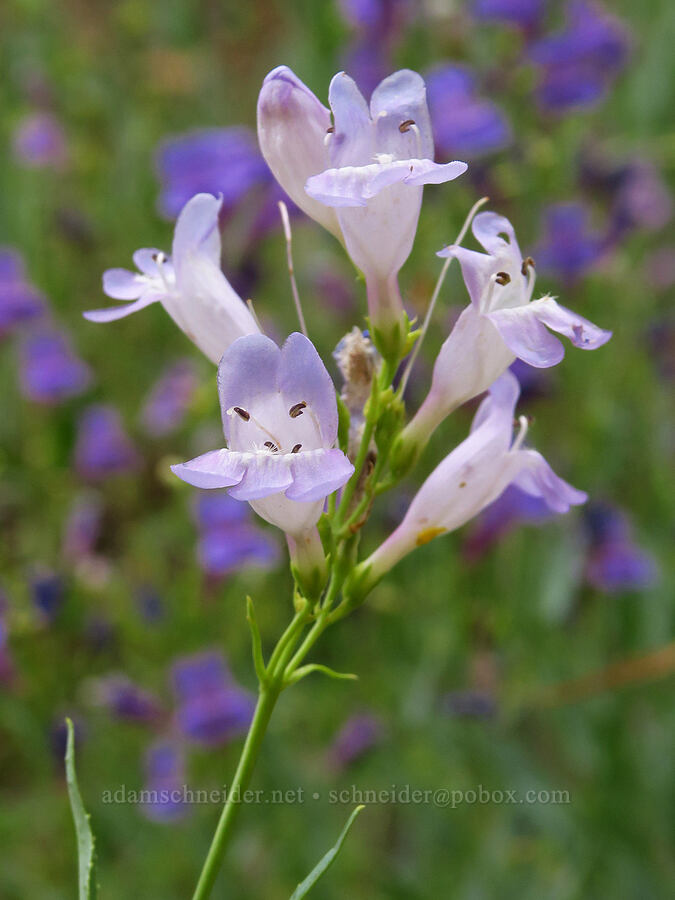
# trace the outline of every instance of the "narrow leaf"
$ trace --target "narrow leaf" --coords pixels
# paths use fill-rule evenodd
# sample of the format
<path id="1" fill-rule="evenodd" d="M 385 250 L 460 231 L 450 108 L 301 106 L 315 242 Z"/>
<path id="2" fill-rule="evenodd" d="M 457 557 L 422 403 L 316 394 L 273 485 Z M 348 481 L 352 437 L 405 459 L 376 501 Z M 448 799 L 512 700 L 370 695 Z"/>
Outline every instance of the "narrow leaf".
<path id="1" fill-rule="evenodd" d="M 299 884 L 291 896 L 290 900 L 300 900 L 305 897 L 334 861 L 341 849 L 345 839 L 353 823 L 360 812 L 365 808 L 364 805 L 359 805 L 352 812 L 335 844 L 322 858 L 305 880 Z"/>
<path id="2" fill-rule="evenodd" d="M 250 596 L 247 596 L 247 620 L 251 631 L 253 660 L 256 673 L 258 680 L 261 684 L 265 683 L 267 675 L 262 648 L 261 637 L 254 610 L 253 602 Z"/>
<path id="3" fill-rule="evenodd" d="M 79 900 L 94 900 L 97 894 L 94 865 L 95 855 L 94 838 L 90 825 L 90 817 L 85 810 L 77 782 L 75 767 L 74 740 L 74 733 L 73 724 L 70 718 L 66 718 L 67 734 L 67 745 L 65 759 L 67 785 L 71 809 L 77 838 L 78 866 Z"/>
<path id="4" fill-rule="evenodd" d="M 313 672 L 318 672 L 334 679 L 345 680 L 357 680 L 358 676 L 351 673 L 341 673 L 334 670 L 327 666 L 320 664 L 309 664 L 294 671 L 289 677 L 287 681 L 288 685 L 294 684 Z"/>

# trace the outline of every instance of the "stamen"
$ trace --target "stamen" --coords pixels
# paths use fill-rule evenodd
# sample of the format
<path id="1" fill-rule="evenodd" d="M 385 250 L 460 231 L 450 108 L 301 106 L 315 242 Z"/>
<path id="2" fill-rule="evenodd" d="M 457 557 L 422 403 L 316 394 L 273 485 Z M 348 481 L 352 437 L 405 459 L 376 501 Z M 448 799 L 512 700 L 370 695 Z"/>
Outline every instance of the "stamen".
<path id="1" fill-rule="evenodd" d="M 279 449 L 276 445 L 276 444 L 271 441 L 266 441 L 263 446 L 272 452 L 276 453 Z"/>
<path id="2" fill-rule="evenodd" d="M 292 418 L 296 418 L 302 414 L 303 410 L 307 407 L 307 403 L 305 401 L 301 401 L 293 406 L 289 409 L 289 416 Z"/>
<path id="3" fill-rule="evenodd" d="M 295 445 L 294 446 L 290 452 L 294 454 L 297 453 L 301 450 L 302 446 L 303 445 L 299 443 Z"/>
<path id="4" fill-rule="evenodd" d="M 326 134 L 331 134 L 335 133 L 335 126 L 333 125 L 326 130 Z"/>
<path id="5" fill-rule="evenodd" d="M 232 407 L 231 411 L 235 413 L 239 416 L 245 421 L 248 422 L 252 416 L 247 411 L 240 407 Z"/>
<path id="6" fill-rule="evenodd" d="M 410 127 L 416 125 L 415 120 L 409 119 L 402 122 L 399 126 L 399 131 L 402 133 L 407 133 L 410 129 Z"/>
<path id="7" fill-rule="evenodd" d="M 506 272 L 501 272 L 496 273 L 495 280 L 497 284 L 504 286 L 510 284 L 511 279 L 510 275 Z"/>
<path id="8" fill-rule="evenodd" d="M 519 416 L 518 423 L 519 421 L 519 431 L 514 442 L 512 443 L 511 451 L 517 451 L 522 445 L 528 430 L 529 424 L 528 416 Z"/>
<path id="9" fill-rule="evenodd" d="M 521 269 L 521 273 L 527 277 L 529 268 L 535 268 L 535 263 L 532 257 L 528 255 L 523 261 Z"/>

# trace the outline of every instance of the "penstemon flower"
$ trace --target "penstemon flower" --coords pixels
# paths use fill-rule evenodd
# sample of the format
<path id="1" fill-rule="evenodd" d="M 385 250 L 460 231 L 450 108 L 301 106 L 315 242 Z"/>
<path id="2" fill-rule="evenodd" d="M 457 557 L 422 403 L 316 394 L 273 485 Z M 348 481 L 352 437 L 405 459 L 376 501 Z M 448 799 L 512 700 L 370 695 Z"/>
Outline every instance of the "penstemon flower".
<path id="1" fill-rule="evenodd" d="M 248 502 L 262 518 L 286 532 L 295 565 L 304 572 L 323 570 L 323 551 L 315 528 L 327 496 L 345 484 L 355 468 L 342 451 L 334 447 L 338 428 L 337 400 L 332 381 L 312 343 L 300 333 L 292 333 L 281 350 L 270 338 L 260 335 L 241 337 L 224 354 L 217 374 L 224 432 L 229 448 L 208 452 L 188 462 L 173 466 L 172 471 L 186 482 L 200 488 L 226 488 L 233 498 Z"/>
<path id="2" fill-rule="evenodd" d="M 405 555 L 440 535 L 458 528 L 470 520 L 499 496 L 509 484 L 513 484 L 534 497 L 540 497 L 553 512 L 564 513 L 573 505 L 583 504 L 587 498 L 585 493 L 574 488 L 558 477 L 543 457 L 535 450 L 522 448 L 527 428 L 527 419 L 521 416 L 519 433 L 513 440 L 513 417 L 520 390 L 517 377 L 506 371 L 491 387 L 488 395 L 481 404 L 473 421 L 471 434 L 442 461 L 426 480 L 414 498 L 401 524 L 375 552 L 359 566 L 353 577 L 354 591 L 368 590 Z"/>
<path id="3" fill-rule="evenodd" d="M 407 335 L 397 277 L 412 248 L 421 206 L 423 184 L 449 182 L 466 171 L 466 163 L 455 161 L 443 165 L 433 162 L 434 148 L 424 82 L 419 74 L 404 69 L 383 80 L 373 93 L 369 107 L 352 78 L 340 72 L 330 81 L 329 100 L 333 116 L 308 89 L 287 67 L 278 67 L 265 78 L 258 105 L 258 132 L 262 152 L 279 182 L 300 207 L 342 240 L 353 262 L 365 275 L 371 329 L 378 348 L 389 357 L 400 355 Z"/>
<path id="4" fill-rule="evenodd" d="M 557 365 L 565 355 L 563 345 L 548 329 L 563 335 L 576 347 L 587 350 L 599 348 L 611 338 L 611 332 L 602 329 L 548 297 L 531 301 L 534 285 L 534 261 L 530 258 L 523 259 L 512 225 L 507 219 L 491 212 L 476 215 L 472 226 L 473 234 L 488 252 L 482 254 L 453 244 L 440 252 L 439 256 L 457 258 L 472 302 L 462 313 L 442 347 L 435 363 L 430 391 L 418 412 L 403 433 L 401 440 L 406 449 L 423 446 L 437 425 L 458 406 L 487 389 L 517 357 L 537 369 Z"/>
<path id="5" fill-rule="evenodd" d="M 220 268 L 221 243 L 218 222 L 221 200 L 209 194 L 198 194 L 185 205 L 176 223 L 172 258 L 155 249 L 140 249 L 133 256 L 140 273 L 136 273 L 123 269 L 112 269 L 104 272 L 103 285 L 106 294 L 115 299 L 127 301 L 127 305 L 86 312 L 84 317 L 93 322 L 109 322 L 126 316 L 159 301 L 175 322 L 209 359 L 218 364 L 223 353 L 232 342 L 243 335 L 258 333 L 260 329 L 250 311 L 228 282 Z"/>

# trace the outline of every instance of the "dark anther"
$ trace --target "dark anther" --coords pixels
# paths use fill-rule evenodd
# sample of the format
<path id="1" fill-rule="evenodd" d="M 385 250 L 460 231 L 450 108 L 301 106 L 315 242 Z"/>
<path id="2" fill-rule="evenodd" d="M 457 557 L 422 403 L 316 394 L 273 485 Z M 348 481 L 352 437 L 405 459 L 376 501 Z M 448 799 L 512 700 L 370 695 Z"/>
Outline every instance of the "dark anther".
<path id="1" fill-rule="evenodd" d="M 402 133 L 407 133 L 411 126 L 415 125 L 415 120 L 409 119 L 399 124 L 399 131 Z"/>
<path id="2" fill-rule="evenodd" d="M 160 255 L 159 253 L 155 252 L 153 252 L 151 257 L 154 262 L 158 262 Z"/>
<path id="3" fill-rule="evenodd" d="M 326 134 L 327 133 L 330 134 L 335 133 L 335 126 L 330 126 L 327 130 Z"/>
<path id="4" fill-rule="evenodd" d="M 245 421 L 250 421 L 250 414 L 245 410 L 239 407 L 233 407 L 234 412 L 238 415 Z"/>
<path id="5" fill-rule="evenodd" d="M 524 276 L 527 276 L 529 267 L 535 268 L 535 263 L 532 257 L 529 256 L 524 259 L 522 264 L 521 271 Z"/>
<path id="6" fill-rule="evenodd" d="M 495 279 L 497 283 L 503 286 L 509 284 L 511 280 L 510 275 L 506 272 L 498 272 Z"/>
<path id="7" fill-rule="evenodd" d="M 278 452 L 278 447 L 271 441 L 265 441 L 264 446 L 272 452 Z"/>
<path id="8" fill-rule="evenodd" d="M 463 481 L 459 483 L 459 488 L 463 488 L 466 487 L 467 483 L 466 481 Z"/>
<path id="9" fill-rule="evenodd" d="M 302 411 L 306 408 L 307 404 L 305 401 L 301 401 L 290 408 L 289 415 L 292 419 L 302 415 Z"/>
<path id="10" fill-rule="evenodd" d="M 297 443 L 292 449 L 291 453 L 297 453 L 301 450 L 302 446 L 300 443 Z"/>

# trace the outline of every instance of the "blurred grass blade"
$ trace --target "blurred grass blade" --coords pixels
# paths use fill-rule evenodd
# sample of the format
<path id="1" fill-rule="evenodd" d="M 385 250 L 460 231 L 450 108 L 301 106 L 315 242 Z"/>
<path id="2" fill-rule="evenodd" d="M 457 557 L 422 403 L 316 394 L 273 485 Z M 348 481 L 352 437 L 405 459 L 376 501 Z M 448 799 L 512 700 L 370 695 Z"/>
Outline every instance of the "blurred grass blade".
<path id="1" fill-rule="evenodd" d="M 359 805 L 352 812 L 335 844 L 322 858 L 312 871 L 303 882 L 298 885 L 291 897 L 290 900 L 300 900 L 306 896 L 312 888 L 331 865 L 339 853 L 346 837 L 353 823 L 358 815 L 364 807 L 364 805 Z"/>
<path id="2" fill-rule="evenodd" d="M 85 810 L 77 782 L 75 767 L 74 743 L 74 733 L 73 724 L 70 718 L 66 718 L 67 734 L 67 745 L 65 759 L 67 786 L 77 839 L 78 862 L 79 900 L 95 900 L 97 894 L 94 865 L 95 850 L 94 845 L 94 838 L 90 825 L 90 816 Z"/>

